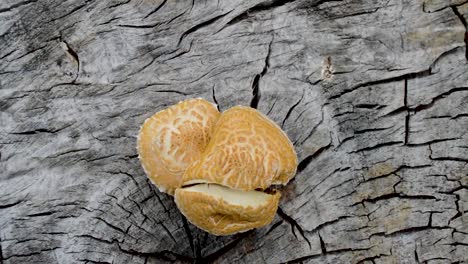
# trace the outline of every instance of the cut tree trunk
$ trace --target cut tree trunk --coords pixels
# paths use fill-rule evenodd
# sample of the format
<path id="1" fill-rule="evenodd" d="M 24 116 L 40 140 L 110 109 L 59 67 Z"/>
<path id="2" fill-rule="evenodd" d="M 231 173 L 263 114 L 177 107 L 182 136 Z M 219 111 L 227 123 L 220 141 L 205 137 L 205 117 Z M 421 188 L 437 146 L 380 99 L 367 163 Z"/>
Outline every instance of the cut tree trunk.
<path id="1" fill-rule="evenodd" d="M 163 262 L 232 263 L 460 263 L 468 261 L 468 71 L 467 36 L 468 0 L 320 0 L 214 1 L 126 0 L 122 1 L 2 0 L 0 7 L 0 263 L 159 263 Z M 294 143 L 300 162 L 296 177 L 282 192 L 280 208 L 273 222 L 264 228 L 232 236 L 216 237 L 198 229 L 181 216 L 171 197 L 158 191 L 146 178 L 136 154 L 136 136 L 143 121 L 154 113 L 181 100 L 200 97 L 217 103 L 221 111 L 236 105 L 251 105 L 267 115 L 284 129 Z"/>

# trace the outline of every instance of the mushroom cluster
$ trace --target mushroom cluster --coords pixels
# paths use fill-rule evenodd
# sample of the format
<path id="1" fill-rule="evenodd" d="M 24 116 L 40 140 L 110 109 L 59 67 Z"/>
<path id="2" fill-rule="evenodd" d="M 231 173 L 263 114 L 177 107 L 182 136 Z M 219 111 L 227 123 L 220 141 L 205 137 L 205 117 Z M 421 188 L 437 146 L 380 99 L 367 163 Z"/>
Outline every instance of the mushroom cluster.
<path id="1" fill-rule="evenodd" d="M 264 226 L 271 223 L 276 213 L 281 193 L 272 186 L 285 185 L 296 174 L 297 158 L 293 145 L 281 128 L 267 117 L 253 108 L 242 106 L 235 106 L 221 113 L 217 110 L 216 106 L 203 99 L 188 99 L 155 114 L 145 121 L 138 135 L 138 151 L 140 160 L 149 179 L 162 191 L 174 196 L 176 205 L 191 223 L 208 232 L 217 235 L 228 235 Z"/>

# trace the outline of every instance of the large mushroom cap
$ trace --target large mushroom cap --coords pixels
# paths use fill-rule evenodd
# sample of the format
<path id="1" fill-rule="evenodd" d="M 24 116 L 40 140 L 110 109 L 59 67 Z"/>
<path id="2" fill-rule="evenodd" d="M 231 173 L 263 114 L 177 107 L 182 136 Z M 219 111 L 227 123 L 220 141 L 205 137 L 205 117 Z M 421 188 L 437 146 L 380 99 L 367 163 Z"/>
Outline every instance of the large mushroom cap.
<path id="1" fill-rule="evenodd" d="M 265 189 L 274 184 L 280 184 L 285 185 L 295 175 L 297 166 L 297 156 L 292 144 L 286 135 L 277 124 L 258 111 L 250 107 L 236 106 L 222 113 L 215 127 L 211 140 L 201 158 L 189 166 L 183 177 L 183 184 L 201 183 L 205 182 L 218 184 L 235 189 L 248 191 L 258 189 Z"/>
<path id="2" fill-rule="evenodd" d="M 200 158 L 207 145 L 210 140 L 214 126 L 219 117 L 220 113 L 212 103 L 202 99 L 190 99 L 181 102 L 157 113 L 152 116 L 145 121 L 139 133 L 138 140 L 138 151 L 140 160 L 145 171 L 150 180 L 158 187 L 160 191 L 173 194 L 176 188 L 180 186 L 182 177 L 188 165 Z"/>

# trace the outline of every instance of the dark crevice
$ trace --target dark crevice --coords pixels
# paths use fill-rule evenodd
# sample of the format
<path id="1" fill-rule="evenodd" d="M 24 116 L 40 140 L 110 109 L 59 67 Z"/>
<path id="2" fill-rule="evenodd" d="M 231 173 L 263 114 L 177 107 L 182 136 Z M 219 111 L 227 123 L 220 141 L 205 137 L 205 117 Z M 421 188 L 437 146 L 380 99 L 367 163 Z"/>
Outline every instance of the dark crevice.
<path id="1" fill-rule="evenodd" d="M 375 13 L 381 8 L 379 7 L 378 7 L 371 10 L 367 10 L 359 12 L 346 14 L 342 15 L 336 15 L 328 16 L 328 18 L 333 19 L 340 19 L 345 18 L 358 16 L 370 14 Z M 347 73 L 346 71 L 345 73 Z"/>
<path id="2" fill-rule="evenodd" d="M 374 236 L 392 237 L 395 236 L 400 237 L 401 235 L 415 233 L 428 230 L 453 230 L 453 228 L 451 227 L 443 227 L 435 226 L 431 227 L 425 226 L 418 226 L 414 227 L 411 227 L 403 229 L 388 233 L 383 232 L 375 233 L 370 235 L 369 239 Z"/>
<path id="3" fill-rule="evenodd" d="M 336 219 L 322 223 L 317 226 L 312 230 L 309 232 L 314 232 L 318 231 L 326 226 L 328 226 L 336 223 L 344 219 L 346 219 L 350 217 L 351 216 L 341 216 Z"/>
<path id="4" fill-rule="evenodd" d="M 468 91 L 468 87 L 457 87 L 449 90 L 432 98 L 431 102 L 430 102 L 427 104 L 422 104 L 417 106 L 413 108 L 408 108 L 411 110 L 417 112 L 423 110 L 425 110 L 431 107 L 439 100 L 444 98 L 453 93 L 463 91 Z"/>
<path id="5" fill-rule="evenodd" d="M 379 255 L 364 258 L 360 260 L 357 262 L 355 263 L 358 264 L 364 263 L 368 261 L 369 261 L 373 263 L 375 263 L 375 260 L 378 259 L 383 256 L 389 256 L 391 255 L 381 254 L 377 254 Z"/>
<path id="6" fill-rule="evenodd" d="M 346 94 L 354 91 L 360 88 L 365 87 L 382 84 L 394 82 L 401 81 L 408 79 L 411 79 L 423 77 L 427 76 L 431 74 L 431 67 L 430 69 L 419 72 L 405 74 L 400 76 L 397 76 L 379 80 L 366 82 L 356 85 L 348 89 L 346 89 L 340 93 L 330 97 L 329 100 L 333 100 L 338 98 Z"/>
<path id="7" fill-rule="evenodd" d="M 352 206 L 354 206 L 360 204 L 364 204 L 365 202 L 370 203 L 375 203 L 379 201 L 384 200 L 395 198 L 401 199 L 420 200 L 438 200 L 435 196 L 429 195 L 406 195 L 398 193 L 388 193 L 390 194 L 386 194 L 372 198 L 368 198 L 362 199 L 362 200 L 351 205 Z"/>
<path id="8" fill-rule="evenodd" d="M 468 91 L 468 87 L 457 87 L 449 90 L 432 98 L 430 102 L 426 104 L 422 104 L 415 107 L 410 107 L 406 105 L 400 107 L 384 115 L 383 117 L 397 115 L 403 113 L 408 113 L 408 116 L 410 111 L 414 113 L 424 110 L 428 109 L 434 105 L 437 101 L 444 98 L 453 93 L 461 91 Z"/>
<path id="9" fill-rule="evenodd" d="M 384 105 L 374 104 L 358 104 L 353 106 L 357 108 L 368 109 L 379 109 L 385 107 Z"/>
<path id="10" fill-rule="evenodd" d="M 17 51 L 17 50 L 15 47 L 13 50 L 0 57 L 0 61 L 1 60 L 7 57 Z"/>
<path id="11" fill-rule="evenodd" d="M 322 254 L 326 254 L 327 252 L 325 242 L 324 242 L 322 237 L 321 236 L 319 232 L 318 235 L 320 242 L 321 252 Z"/>
<path id="12" fill-rule="evenodd" d="M 180 37 L 178 41 L 177 46 L 180 46 L 181 42 L 190 34 L 197 31 L 202 28 L 210 25 L 214 23 L 220 19 L 224 17 L 232 11 L 229 11 L 229 12 L 216 16 L 210 19 L 192 27 L 183 33 Z"/>
<path id="13" fill-rule="evenodd" d="M 363 182 L 359 182 L 358 185 L 358 186 L 363 183 L 368 182 L 374 181 L 382 178 L 387 177 L 391 175 L 395 175 L 399 177 L 396 173 L 404 169 L 419 169 L 424 168 L 431 167 L 431 165 L 422 165 L 416 166 L 402 165 L 395 169 L 390 172 L 374 177 L 365 179 Z"/>
<path id="14" fill-rule="evenodd" d="M 303 93 L 300 99 L 290 108 L 282 122 L 281 127 L 282 128 L 283 128 L 286 121 L 289 117 L 292 112 L 300 103 L 303 99 L 305 94 L 305 91 L 303 91 Z"/>
<path id="15" fill-rule="evenodd" d="M 291 229 L 294 236 L 297 238 L 297 236 L 295 232 L 295 227 L 299 232 L 301 236 L 302 236 L 309 246 L 309 248 L 311 248 L 311 244 L 308 238 L 305 236 L 304 231 L 300 225 L 290 216 L 284 212 L 279 206 L 277 212 L 279 216 L 291 225 Z"/>
<path id="16" fill-rule="evenodd" d="M 83 234 L 85 235 L 77 235 L 72 237 L 77 238 L 86 238 L 97 241 L 98 242 L 108 244 L 112 244 L 117 240 L 113 240 L 111 241 L 101 238 L 90 235 Z M 69 234 L 67 233 L 62 233 L 65 234 Z"/>
<path id="17" fill-rule="evenodd" d="M 214 262 L 230 250 L 234 248 L 241 241 L 245 238 L 250 235 L 255 231 L 251 230 L 237 235 L 236 234 L 236 238 L 225 246 L 217 251 L 207 256 L 202 258 L 199 263 L 212 263 Z"/>
<path id="18" fill-rule="evenodd" d="M 178 18 L 184 15 L 187 11 L 186 9 L 185 11 L 176 16 L 172 18 L 163 24 L 167 25 L 169 24 Z"/>
<path id="19" fill-rule="evenodd" d="M 268 117 L 269 115 L 272 111 L 278 99 L 279 98 L 275 98 L 275 100 L 266 114 Z"/>
<path id="20" fill-rule="evenodd" d="M 460 20 L 465 28 L 464 40 L 465 44 L 465 58 L 468 62 L 468 27 L 466 19 L 464 17 L 459 11 L 456 6 L 451 6 L 452 9 L 455 14 Z"/>
<path id="21" fill-rule="evenodd" d="M 407 144 L 408 148 L 409 147 L 426 146 L 429 145 L 436 143 L 448 141 L 458 140 L 462 138 L 446 138 L 444 139 L 437 139 L 420 143 L 415 143 Z"/>
<path id="22" fill-rule="evenodd" d="M 78 11 L 86 6 L 88 2 L 92 1 L 93 0 L 88 0 L 86 1 L 85 2 L 85 3 L 74 8 L 65 14 L 58 17 L 54 18 L 49 21 L 48 22 L 48 23 L 53 22 L 57 20 L 61 19 L 74 13 Z"/>
<path id="23" fill-rule="evenodd" d="M 137 256 L 143 258 L 153 258 L 160 259 L 166 261 L 175 262 L 190 263 L 194 263 L 194 259 L 190 257 L 182 255 L 179 254 L 168 250 L 164 250 L 160 252 L 142 252 L 132 249 L 123 249 L 119 243 L 117 243 L 118 246 L 120 251 L 126 254 Z"/>
<path id="24" fill-rule="evenodd" d="M 47 211 L 49 212 L 44 212 L 32 214 L 25 215 L 27 216 L 30 217 L 45 216 L 48 216 L 53 214 L 57 212 L 55 211 Z"/>
<path id="25" fill-rule="evenodd" d="M 148 18 L 150 16 L 155 13 L 159 10 L 166 4 L 167 0 L 164 0 L 164 1 L 149 13 L 142 19 L 144 19 Z"/>
<path id="26" fill-rule="evenodd" d="M 332 147 L 331 141 L 329 144 L 320 148 L 312 154 L 303 159 L 301 162 L 299 162 L 297 169 L 298 173 L 302 172 L 312 161 L 313 159 L 317 157 L 323 152 L 328 149 Z"/>
<path id="27" fill-rule="evenodd" d="M 417 247 L 415 246 L 414 252 L 414 256 L 416 263 L 420 263 L 419 257 L 417 251 Z"/>
<path id="28" fill-rule="evenodd" d="M 319 7 L 321 5 L 325 3 L 332 2 L 341 2 L 344 0 L 321 0 L 317 1 L 313 3 L 312 4 L 307 6 L 309 8 Z"/>
<path id="29" fill-rule="evenodd" d="M 8 134 L 19 135 L 30 135 L 42 133 L 50 133 L 52 134 L 57 132 L 61 130 L 61 129 L 56 130 L 44 129 L 36 129 L 34 130 L 18 132 L 12 132 Z"/>
<path id="30" fill-rule="evenodd" d="M 113 18 L 112 18 L 102 23 L 98 24 L 98 26 L 104 25 L 108 25 L 109 24 L 113 21 L 119 20 L 122 17 L 115 17 Z M 110 32 L 113 30 L 107 30 L 105 31 L 99 31 L 102 32 Z"/>
<path id="31" fill-rule="evenodd" d="M 403 143 L 402 141 L 391 141 L 393 142 L 388 142 L 382 143 L 372 146 L 359 149 L 349 152 L 348 153 L 348 154 L 361 152 L 364 151 L 368 151 L 373 150 L 384 147 L 391 146 L 399 145 Z"/>
<path id="32" fill-rule="evenodd" d="M 181 51 L 181 52 L 176 54 L 171 57 L 168 58 L 163 61 L 166 62 L 179 57 L 190 52 L 192 48 L 193 43 L 193 39 L 190 43 L 189 48 L 186 50 Z"/>
<path id="33" fill-rule="evenodd" d="M 13 203 L 7 204 L 0 204 L 0 209 L 5 209 L 11 207 L 12 207 L 21 203 L 22 202 L 24 201 L 18 201 Z"/>
<path id="34" fill-rule="evenodd" d="M 305 138 L 300 142 L 298 143 L 301 145 L 305 143 L 313 134 L 319 126 L 323 123 L 324 119 L 324 109 L 323 109 L 325 105 L 324 104 L 321 108 L 321 117 L 320 121 L 316 124 Z M 296 145 L 297 141 L 296 142 L 295 140 L 294 145 Z"/>
<path id="35" fill-rule="evenodd" d="M 126 28 L 143 29 L 153 28 L 158 26 L 162 23 L 155 23 L 153 24 L 136 25 L 128 24 L 121 24 L 115 25 L 118 27 Z"/>
<path id="36" fill-rule="evenodd" d="M 212 98 L 214 102 L 216 105 L 218 111 L 220 111 L 219 103 L 218 102 L 216 98 L 215 91 L 215 84 L 213 84 L 212 89 Z"/>
<path id="37" fill-rule="evenodd" d="M 26 53 L 23 54 L 13 59 L 13 60 L 17 60 L 22 58 L 28 55 L 36 52 L 45 48 L 48 45 L 44 45 L 44 46 L 39 47 L 26 52 Z"/>
<path id="38" fill-rule="evenodd" d="M 354 252 L 365 251 L 370 249 L 372 248 L 345 248 L 341 249 L 327 251 L 324 255 L 323 253 L 310 255 L 305 256 L 284 262 L 290 264 L 295 263 L 301 263 L 301 264 L 308 260 L 310 260 L 324 257 L 329 256 L 339 255 L 348 252 Z M 320 263 L 331 263 L 326 261 L 321 261 L 323 262 L 317 262 Z"/>
<path id="39" fill-rule="evenodd" d="M 11 258 L 27 257 L 35 255 L 39 255 L 43 253 L 44 252 L 53 251 L 62 247 L 53 247 L 55 248 L 44 249 L 37 252 L 33 252 L 24 254 L 16 254 L 8 256 L 3 258 L 4 261 Z"/>
<path id="40" fill-rule="evenodd" d="M 382 131 L 390 128 L 392 127 L 386 127 L 384 128 L 373 128 L 358 130 L 354 131 L 354 133 L 355 135 L 368 133 L 369 132 Z"/>
<path id="41" fill-rule="evenodd" d="M 277 7 L 279 7 L 291 2 L 293 2 L 296 0 L 272 0 L 268 1 L 262 2 L 251 7 L 234 17 L 229 21 L 226 24 L 223 28 L 240 22 L 260 12 L 264 11 L 268 11 Z"/>
<path id="42" fill-rule="evenodd" d="M 174 242 L 176 246 L 178 242 L 177 241 L 170 230 L 165 226 L 163 222 L 159 222 L 159 223 L 170 237 L 171 237 L 171 238 Z"/>
<path id="43" fill-rule="evenodd" d="M 453 161 L 460 162 L 468 163 L 468 159 L 467 158 L 451 157 L 439 157 L 433 158 L 431 155 L 430 159 L 433 160 L 449 161 Z"/>
<path id="44" fill-rule="evenodd" d="M 114 230 L 121 232 L 123 234 L 127 234 L 126 231 L 116 226 L 111 224 L 103 219 L 99 217 L 94 217 L 94 218 L 99 220 Z"/>
<path id="45" fill-rule="evenodd" d="M 448 8 L 451 8 L 463 5 L 467 3 L 468 3 L 468 1 L 465 1 L 463 2 L 451 5 L 449 5 L 442 7 L 441 8 L 430 11 L 426 11 L 425 4 L 425 2 L 423 2 L 423 12 L 428 13 L 432 13 L 439 12 Z"/>
<path id="46" fill-rule="evenodd" d="M 265 237 L 275 229 L 283 223 L 283 220 L 281 220 L 271 226 L 268 231 L 264 234 L 264 238 Z"/>
<path id="47" fill-rule="evenodd" d="M 153 193 L 155 197 L 156 197 L 163 208 L 167 214 L 167 216 L 171 219 L 172 219 L 170 213 L 169 209 L 167 208 L 159 196 L 156 191 L 156 187 L 150 182 L 148 178 L 147 177 L 147 182 L 150 186 L 149 187 Z"/>
<path id="48" fill-rule="evenodd" d="M 404 81 L 404 106 L 407 111 L 405 118 L 405 130 L 404 145 L 406 145 L 408 144 L 410 128 L 409 126 L 410 118 L 410 114 L 408 110 L 408 97 L 407 99 L 408 93 L 408 81 L 406 78 Z"/>
<path id="49" fill-rule="evenodd" d="M 33 3 L 39 1 L 37 0 L 31 0 L 27 1 L 24 1 L 16 3 L 8 7 L 0 9 L 0 13 L 8 12 L 14 10 L 16 8 Z"/>
<path id="50" fill-rule="evenodd" d="M 51 156 L 47 156 L 46 158 L 58 158 L 58 157 L 72 153 L 74 153 L 89 150 L 87 149 L 74 149 L 72 150 L 71 150 L 59 153 L 55 155 Z"/>
<path id="51" fill-rule="evenodd" d="M 437 116 L 433 116 L 425 118 L 423 119 L 433 119 L 448 118 L 452 120 L 455 120 L 459 118 L 468 117 L 468 114 L 464 113 L 460 114 L 458 114 L 454 116 L 447 115 Z"/>
<path id="52" fill-rule="evenodd" d="M 261 72 L 255 76 L 253 81 L 252 84 L 252 92 L 253 96 L 251 101 L 250 104 L 251 107 L 257 109 L 261 96 L 261 90 L 260 92 L 259 82 L 261 78 L 262 77 L 266 74 L 270 65 L 270 61 L 269 63 L 271 52 L 271 47 L 273 42 L 273 38 L 269 43 L 267 53 L 265 60 L 264 66 Z"/>
<path id="53" fill-rule="evenodd" d="M 116 7 L 124 5 L 129 3 L 131 0 L 127 0 L 127 1 L 117 3 L 108 7 L 109 9 L 116 8 Z"/>
<path id="54" fill-rule="evenodd" d="M 86 263 L 101 264 L 112 264 L 112 263 L 104 261 L 97 261 L 84 258 L 82 259 L 77 259 L 80 261 L 84 262 L 86 264 Z"/>
<path id="55" fill-rule="evenodd" d="M 137 181 L 135 180 L 135 176 L 134 176 L 131 174 L 127 172 L 120 170 L 117 172 L 120 173 L 120 174 L 128 176 L 134 183 L 136 187 L 139 187 L 139 185 Z M 152 197 L 151 195 L 150 198 Z M 143 204 L 143 201 L 142 202 Z"/>
<path id="56" fill-rule="evenodd" d="M 463 215 L 461 210 L 460 207 L 459 203 L 460 199 L 460 195 L 455 193 L 454 194 L 456 198 L 455 203 L 455 204 L 457 212 L 458 213 L 454 215 L 449 221 L 449 225 L 450 225 L 452 221 L 462 216 Z"/>
<path id="57" fill-rule="evenodd" d="M 182 221 L 184 230 L 186 233 L 187 237 L 189 241 L 190 247 L 192 251 L 193 256 L 196 256 L 195 248 L 194 243 L 194 238 L 191 231 L 187 220 L 184 215 L 180 214 Z"/>

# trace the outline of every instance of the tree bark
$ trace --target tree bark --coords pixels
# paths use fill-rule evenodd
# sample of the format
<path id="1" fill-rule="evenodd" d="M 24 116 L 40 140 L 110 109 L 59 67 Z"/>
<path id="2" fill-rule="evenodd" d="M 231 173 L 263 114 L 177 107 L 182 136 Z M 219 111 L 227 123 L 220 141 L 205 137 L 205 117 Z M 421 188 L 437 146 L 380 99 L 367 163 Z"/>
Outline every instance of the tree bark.
<path id="1" fill-rule="evenodd" d="M 0 263 L 145 263 L 184 262 L 211 263 L 456 263 L 468 262 L 468 73 L 467 33 L 468 0 L 344 0 L 188 1 L 151 0 L 96 1 L 88 0 L 5 0 L 0 5 Z M 236 105 L 251 105 L 266 114 L 283 128 L 294 143 L 300 162 L 295 179 L 283 189 L 280 208 L 273 223 L 263 228 L 232 236 L 216 237 L 199 230 L 182 217 L 170 196 L 160 193 L 147 179 L 139 163 L 136 151 L 136 136 L 143 121 L 154 113 L 176 102 L 192 97 L 201 97 L 217 103 L 221 111 Z"/>

